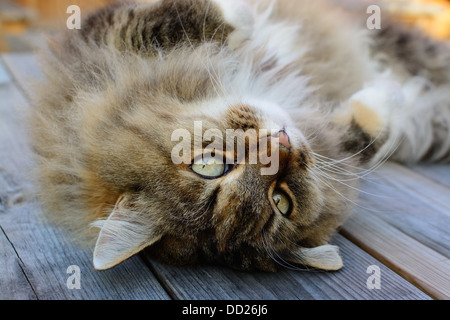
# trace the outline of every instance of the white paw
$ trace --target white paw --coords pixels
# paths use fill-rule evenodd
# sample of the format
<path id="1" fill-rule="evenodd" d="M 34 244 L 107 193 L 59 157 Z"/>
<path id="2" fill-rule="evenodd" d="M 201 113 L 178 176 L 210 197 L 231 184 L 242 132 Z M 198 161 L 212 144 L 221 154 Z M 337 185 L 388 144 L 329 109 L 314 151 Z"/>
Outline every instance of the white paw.
<path id="1" fill-rule="evenodd" d="M 404 102 L 404 98 L 401 85 L 399 83 L 383 79 L 374 81 L 371 85 L 354 94 L 349 100 L 350 112 L 353 118 L 365 131 L 374 137 L 378 136 L 385 128 L 390 128 L 392 123 L 403 108 Z"/>
<path id="2" fill-rule="evenodd" d="M 250 6 L 243 0 L 211 0 L 219 6 L 226 21 L 235 28 L 235 31 L 231 33 L 228 39 L 228 44 L 233 48 L 239 48 L 242 43 L 246 40 L 250 39 L 252 36 L 254 28 L 254 17 Z"/>

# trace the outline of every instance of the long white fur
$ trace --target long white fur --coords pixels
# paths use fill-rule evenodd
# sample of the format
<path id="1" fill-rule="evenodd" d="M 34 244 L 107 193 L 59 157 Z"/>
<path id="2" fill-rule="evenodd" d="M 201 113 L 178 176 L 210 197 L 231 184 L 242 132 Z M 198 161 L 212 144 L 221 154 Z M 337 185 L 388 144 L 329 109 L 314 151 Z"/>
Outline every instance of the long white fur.
<path id="1" fill-rule="evenodd" d="M 337 246 L 326 244 L 328 245 L 324 245 L 312 248 L 302 248 L 298 249 L 296 254 L 297 258 L 294 262 L 298 263 L 300 261 L 305 265 L 312 267 L 317 268 L 324 270 L 335 271 L 341 269 L 343 266 L 343 262 L 341 257 L 339 253 L 339 249 Z"/>

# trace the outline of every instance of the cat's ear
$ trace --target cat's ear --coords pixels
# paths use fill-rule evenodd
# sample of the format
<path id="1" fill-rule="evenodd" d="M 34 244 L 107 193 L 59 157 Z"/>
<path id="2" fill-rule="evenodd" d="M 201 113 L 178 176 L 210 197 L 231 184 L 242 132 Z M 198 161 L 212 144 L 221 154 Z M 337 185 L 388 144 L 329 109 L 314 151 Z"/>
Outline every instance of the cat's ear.
<path id="1" fill-rule="evenodd" d="M 343 262 L 341 257 L 339 253 L 339 248 L 336 246 L 328 244 L 312 248 L 299 248 L 295 250 L 295 252 L 290 251 L 284 258 L 288 261 L 294 263 L 312 267 L 319 269 L 330 271 L 335 271 L 341 269 L 343 266 Z"/>
<path id="2" fill-rule="evenodd" d="M 96 243 L 93 255 L 93 265 L 96 270 L 105 270 L 111 268 L 137 253 L 146 247 L 154 243 L 160 239 L 162 235 L 158 230 L 157 226 L 150 220 L 150 216 L 135 209 L 131 201 L 131 195 L 125 194 L 119 197 L 113 210 L 109 217 L 105 220 L 99 220 L 91 224 L 93 227 L 97 227 L 101 229 Z"/>

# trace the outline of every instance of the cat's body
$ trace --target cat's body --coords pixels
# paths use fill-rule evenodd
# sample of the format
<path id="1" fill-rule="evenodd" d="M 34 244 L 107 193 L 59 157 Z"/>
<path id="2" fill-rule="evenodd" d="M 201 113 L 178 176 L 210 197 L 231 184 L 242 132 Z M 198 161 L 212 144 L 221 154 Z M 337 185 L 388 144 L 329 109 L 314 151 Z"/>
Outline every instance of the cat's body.
<path id="1" fill-rule="evenodd" d="M 365 29 L 365 17 L 349 16 L 318 1 L 165 0 L 153 3 L 119 3 L 106 8 L 85 20 L 80 31 L 70 31 L 51 43 L 44 70 L 49 78 L 37 94 L 31 127 L 34 147 L 40 159 L 39 174 L 42 200 L 53 217 L 86 238 L 98 236 L 94 254 L 94 267 L 105 270 L 147 247 L 150 254 L 170 263 L 184 264 L 199 261 L 214 261 L 242 269 L 274 270 L 277 265 L 302 264 L 330 270 L 340 269 L 342 263 L 335 247 L 327 245 L 331 235 L 348 215 L 356 198 L 359 177 L 389 156 L 401 161 L 450 160 L 450 48 L 391 23 L 380 30 Z M 212 128 L 226 135 L 226 130 L 276 130 L 271 137 L 257 136 L 259 145 L 263 138 L 280 143 L 268 147 L 279 156 L 279 170 L 272 174 L 261 175 L 264 164 L 235 163 L 229 166 L 212 165 L 199 168 L 223 171 L 212 178 L 192 164 L 174 164 L 171 153 L 178 140 L 172 142 L 172 133 L 179 128 L 195 134 L 194 121 L 201 121 L 203 132 Z M 234 151 L 215 151 L 225 158 L 237 159 Z M 101 228 L 100 234 L 88 231 L 91 222 L 108 218 L 93 224 Z"/>

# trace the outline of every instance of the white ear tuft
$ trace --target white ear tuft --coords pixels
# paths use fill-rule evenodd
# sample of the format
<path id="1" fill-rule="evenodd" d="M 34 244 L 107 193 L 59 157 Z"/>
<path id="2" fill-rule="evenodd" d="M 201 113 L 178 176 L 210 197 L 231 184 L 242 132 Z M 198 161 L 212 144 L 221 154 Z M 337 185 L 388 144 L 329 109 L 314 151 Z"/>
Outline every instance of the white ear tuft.
<path id="1" fill-rule="evenodd" d="M 320 269 L 325 270 L 335 271 L 341 269 L 343 266 L 343 262 L 341 257 L 339 254 L 339 248 L 336 246 L 327 244 L 313 248 L 304 248 L 300 249 L 303 264 Z"/>
<path id="2" fill-rule="evenodd" d="M 324 270 L 333 271 L 340 270 L 343 266 L 342 259 L 339 254 L 339 249 L 337 246 L 326 244 L 328 245 L 324 245 L 312 248 L 306 248 L 300 247 L 293 251 L 284 252 L 283 258 L 291 262 Z"/>
<path id="3" fill-rule="evenodd" d="M 149 215 L 132 209 L 129 201 L 130 197 L 127 195 L 122 195 L 117 201 L 115 207 L 109 217 L 105 220 L 100 220 L 90 224 L 94 227 L 101 228 L 95 247 L 93 257 L 93 265 L 96 270 L 105 270 L 115 266 L 160 239 L 162 234 L 157 231 L 154 222 L 150 221 Z"/>

